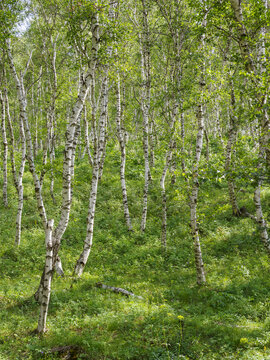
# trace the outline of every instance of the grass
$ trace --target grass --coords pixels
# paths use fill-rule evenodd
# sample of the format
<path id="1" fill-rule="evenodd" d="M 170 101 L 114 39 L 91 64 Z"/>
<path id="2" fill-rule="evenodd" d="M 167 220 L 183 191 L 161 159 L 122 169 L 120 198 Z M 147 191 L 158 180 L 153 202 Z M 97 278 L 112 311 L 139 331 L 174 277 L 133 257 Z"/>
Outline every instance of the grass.
<path id="1" fill-rule="evenodd" d="M 134 170 L 134 162 L 138 161 L 131 151 L 127 164 L 128 196 L 135 231 L 131 235 L 127 232 L 124 220 L 118 171 L 119 157 L 118 151 L 111 146 L 99 190 L 94 233 L 94 245 L 83 276 L 76 283 L 72 277 L 75 261 L 81 251 L 85 234 L 90 172 L 86 159 L 77 163 L 73 205 L 69 226 L 64 236 L 61 249 L 61 256 L 65 274 L 64 278 L 54 277 L 48 321 L 48 331 L 42 338 L 33 333 L 37 325 L 39 309 L 32 296 L 38 285 L 44 262 L 44 233 L 37 213 L 31 177 L 28 171 L 24 179 L 25 197 L 23 220 L 22 245 L 18 248 L 14 248 L 16 205 L 16 192 L 9 186 L 9 208 L 5 209 L 1 201 L 0 242 L 0 359 L 92 359 L 97 360 L 134 359 L 191 359 L 238 359 L 243 360 L 270 359 L 270 338 L 269 261 L 260 242 L 259 235 L 251 220 L 232 218 L 225 183 L 212 184 L 204 181 L 200 192 L 199 215 L 202 247 L 208 281 L 206 286 L 199 288 L 196 283 L 192 244 L 189 232 L 189 211 L 185 198 L 185 182 L 179 177 L 174 187 L 168 183 L 168 247 L 166 253 L 160 243 L 161 211 L 158 173 L 159 164 L 155 170 L 150 190 L 147 230 L 143 235 L 139 232 L 143 185 L 143 178 L 138 170 Z M 143 300 L 131 298 L 96 288 L 95 283 L 99 281 L 112 286 L 119 286 L 142 296 Z M 252 189 L 247 189 L 245 193 L 239 193 L 240 203 L 252 210 Z M 45 184 L 45 196 L 50 216 L 57 218 L 59 212 L 50 199 L 48 189 Z M 56 199 L 60 199 L 61 178 L 56 180 Z M 269 204 L 270 195 L 266 188 L 263 193 L 264 206 Z"/>

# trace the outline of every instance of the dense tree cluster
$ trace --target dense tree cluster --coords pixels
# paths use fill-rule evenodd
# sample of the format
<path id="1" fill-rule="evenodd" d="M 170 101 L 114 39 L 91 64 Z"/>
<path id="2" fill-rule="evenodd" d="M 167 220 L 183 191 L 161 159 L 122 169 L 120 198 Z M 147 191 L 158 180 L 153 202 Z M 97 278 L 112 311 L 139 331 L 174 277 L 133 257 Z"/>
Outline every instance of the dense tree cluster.
<path id="1" fill-rule="evenodd" d="M 32 175 L 37 207 L 44 230 L 46 253 L 44 270 L 35 296 L 41 305 L 38 332 L 45 332 L 53 272 L 63 273 L 59 252 L 61 240 L 70 221 L 76 162 L 86 158 L 93 172 L 89 184 L 89 203 L 81 254 L 74 264 L 74 276 L 81 276 L 90 254 L 93 241 L 95 212 L 99 184 L 102 178 L 108 143 L 120 149 L 119 169 L 123 201 L 123 213 L 128 231 L 134 231 L 133 215 L 130 211 L 125 173 L 128 142 L 140 142 L 144 164 L 144 182 L 140 226 L 142 232 L 146 230 L 148 204 L 153 178 L 159 179 L 162 226 L 160 230 L 161 242 L 166 252 L 167 241 L 167 187 L 170 182 L 184 197 L 190 208 L 190 222 L 198 285 L 206 283 L 197 209 L 204 200 L 200 195 L 200 183 L 206 181 L 215 184 L 226 180 L 228 188 L 228 198 L 233 215 L 248 217 L 257 224 L 266 251 L 270 254 L 270 243 L 265 212 L 261 203 L 261 190 L 269 184 L 270 146 L 269 102 L 269 32 L 270 16 L 268 0 L 203 0 L 199 1 L 179 0 L 100 0 L 96 1 L 82 0 L 35 0 L 23 1 L 3 0 L 0 5 L 1 41 L 0 93 L 1 109 L 1 159 L 3 204 L 9 206 L 9 187 L 15 186 L 18 196 L 15 245 L 19 245 L 21 240 L 21 222 L 23 207 L 23 180 L 26 163 Z M 243 208 L 238 204 L 237 192 L 246 185 L 254 187 L 254 210 Z M 56 181 L 61 183 L 61 194 L 54 191 Z M 51 199 L 44 197 L 44 188 L 49 189 Z M 47 204 L 52 201 L 54 205 L 54 212 L 48 210 Z M 182 187 L 178 187 L 178 178 L 184 179 Z"/>

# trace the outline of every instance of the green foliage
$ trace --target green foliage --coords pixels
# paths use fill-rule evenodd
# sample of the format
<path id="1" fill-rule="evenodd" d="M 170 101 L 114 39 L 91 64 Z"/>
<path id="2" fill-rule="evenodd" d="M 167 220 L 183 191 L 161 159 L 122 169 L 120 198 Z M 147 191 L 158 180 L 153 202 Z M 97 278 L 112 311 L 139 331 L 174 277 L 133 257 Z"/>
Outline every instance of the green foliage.
<path id="1" fill-rule="evenodd" d="M 93 248 L 82 279 L 75 282 L 72 276 L 74 260 L 79 254 L 85 234 L 85 221 L 91 172 L 85 159 L 76 164 L 73 206 L 69 226 L 63 241 L 61 256 L 65 272 L 65 279 L 55 276 L 48 320 L 48 332 L 42 338 L 34 334 L 39 308 L 32 296 L 37 287 L 44 262 L 44 234 L 35 216 L 35 203 L 30 173 L 26 172 L 25 185 L 26 202 L 24 212 L 22 245 L 17 249 L 13 248 L 14 227 L 7 225 L 7 221 L 12 222 L 16 211 L 15 192 L 8 210 L 0 209 L 6 220 L 1 222 L 1 262 L 0 299 L 1 309 L 0 354 L 5 359 L 63 359 L 68 356 L 79 359 L 233 359 L 263 359 L 269 356 L 270 334 L 267 314 L 269 310 L 268 289 L 270 285 L 268 277 L 269 265 L 259 241 L 259 237 L 249 219 L 232 219 L 227 201 L 226 188 L 219 185 L 208 187 L 207 182 L 202 185 L 202 195 L 207 200 L 199 206 L 201 215 L 202 245 L 208 277 L 208 285 L 199 289 L 194 283 L 194 264 L 185 199 L 179 195 L 175 201 L 175 187 L 168 188 L 169 203 L 168 212 L 168 248 L 166 253 L 160 243 L 160 224 L 155 220 L 160 212 L 158 181 L 152 183 L 149 207 L 148 225 L 145 234 L 141 234 L 135 218 L 140 215 L 143 178 L 134 174 L 128 177 L 128 191 L 130 195 L 130 209 L 136 231 L 130 234 L 126 229 L 123 215 L 119 177 L 118 151 L 110 144 L 108 148 L 108 159 L 98 197 Z M 119 286 L 142 296 L 143 300 L 123 297 L 108 290 L 102 290 L 95 287 L 97 281 L 114 286 Z M 127 162 L 127 174 L 140 160 L 132 155 L 132 147 L 130 143 L 130 156 Z M 251 206 L 252 191 L 240 198 L 246 206 Z M 56 195 L 60 190 L 60 182 L 56 181 Z M 45 182 L 44 187 L 47 198 L 49 183 Z M 68 346 L 67 350 L 55 351 L 55 349 Z M 265 193 L 264 201 L 269 201 L 269 194 Z M 52 212 L 54 205 L 48 200 Z M 138 174 L 144 171 L 139 167 Z"/>

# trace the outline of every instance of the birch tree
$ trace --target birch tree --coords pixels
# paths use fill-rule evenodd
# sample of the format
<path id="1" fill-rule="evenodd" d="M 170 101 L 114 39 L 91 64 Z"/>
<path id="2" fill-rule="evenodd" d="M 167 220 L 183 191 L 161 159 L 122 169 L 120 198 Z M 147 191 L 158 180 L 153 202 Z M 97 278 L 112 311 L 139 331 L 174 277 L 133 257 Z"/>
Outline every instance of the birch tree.
<path id="1" fill-rule="evenodd" d="M 96 66 L 93 70 L 93 74 L 91 86 L 91 96 L 92 120 L 93 142 L 94 151 L 93 160 L 91 185 L 88 208 L 86 236 L 84 242 L 84 247 L 75 265 L 74 273 L 78 276 L 82 275 L 84 269 L 91 251 L 93 240 L 94 222 L 96 206 L 98 186 L 100 172 L 103 168 L 103 159 L 105 151 L 106 139 L 108 96 L 109 68 L 110 66 L 109 61 L 112 55 L 112 46 L 109 44 L 106 49 L 108 59 L 103 68 L 103 73 L 101 77 L 100 96 L 99 102 L 96 97 Z M 109 11 L 109 19 L 111 23 L 114 23 L 115 17 L 115 9 L 116 3 L 110 4 Z M 97 59 L 98 52 L 99 41 L 98 39 L 99 33 L 98 31 L 95 51 L 92 55 L 96 65 L 98 58 Z M 98 114 L 98 106 L 100 106 L 99 117 Z M 101 31 L 105 31 L 105 29 L 101 27 Z"/>
<path id="2" fill-rule="evenodd" d="M 120 147 L 121 154 L 120 175 L 123 203 L 125 220 L 129 231 L 132 231 L 132 227 L 129 210 L 128 203 L 127 190 L 125 177 L 126 155 L 126 141 L 125 132 L 123 124 L 123 114 L 125 109 L 121 108 L 123 107 L 124 99 L 122 102 L 122 97 L 124 98 L 125 94 L 123 86 L 123 96 L 121 90 L 121 81 L 119 71 L 117 77 L 117 85 L 116 83 L 117 88 L 116 93 L 117 111 L 116 116 L 117 134 Z"/>
<path id="3" fill-rule="evenodd" d="M 141 66 L 141 78 L 142 82 L 141 97 L 140 104 L 141 102 L 141 108 L 143 119 L 143 140 L 144 160 L 145 164 L 144 177 L 145 182 L 143 196 L 143 207 L 141 223 L 141 231 L 145 231 L 146 226 L 147 212 L 148 195 L 149 185 L 149 179 L 151 178 L 149 162 L 149 122 L 150 102 L 151 80 L 150 71 L 151 73 L 150 54 L 150 44 L 149 21 L 149 4 L 145 0 L 141 0 L 142 6 L 142 31 L 139 36 L 140 40 Z"/>
<path id="4" fill-rule="evenodd" d="M 15 158 L 15 140 L 13 126 L 10 113 L 7 86 L 5 86 L 4 93 L 5 102 L 6 106 L 6 111 L 8 123 L 9 136 L 10 140 L 10 156 L 13 180 L 18 196 L 18 206 L 16 220 L 16 227 L 15 244 L 20 246 L 21 238 L 21 226 L 23 206 L 23 195 L 24 191 L 23 184 L 23 177 L 25 168 L 26 156 L 26 143 L 25 139 L 24 126 L 22 118 L 20 116 L 19 123 L 20 130 L 21 150 L 21 156 L 20 165 L 17 171 L 17 168 Z"/>
<path id="5" fill-rule="evenodd" d="M 256 220 L 260 230 L 261 239 L 266 248 L 267 252 L 269 253 L 270 242 L 267 227 L 267 223 L 263 213 L 261 202 L 261 187 L 263 182 L 262 175 L 265 159 L 266 161 L 269 147 L 270 135 L 270 128 L 269 117 L 266 109 L 267 99 L 268 97 L 267 92 L 263 91 L 264 87 L 263 85 L 265 73 L 264 65 L 266 62 L 264 46 L 264 40 L 265 29 L 264 24 L 261 29 L 262 41 L 260 48 L 259 63 L 255 64 L 254 62 L 246 28 L 241 1 L 234 0 L 230 0 L 231 5 L 237 25 L 239 44 L 243 61 L 247 71 L 251 76 L 255 90 L 256 95 L 255 104 L 260 115 L 259 119 L 260 129 L 259 142 L 258 163 L 257 167 L 258 177 L 256 181 L 257 185 L 254 194 L 254 202 L 256 210 Z M 268 2 L 263 0 L 264 10 L 267 11 L 268 7 Z"/>
<path id="6" fill-rule="evenodd" d="M 8 145 L 6 133 L 6 106 L 3 95 L 2 91 L 0 91 L 0 98 L 2 111 L 1 114 L 2 115 L 1 120 L 2 141 L 3 155 L 3 202 L 5 207 L 9 206 L 8 205 L 8 198 L 7 189 L 8 185 L 7 172 L 8 152 Z"/>
<path id="7" fill-rule="evenodd" d="M 202 34 L 200 42 L 200 49 L 202 57 L 202 62 L 200 68 L 200 78 L 199 82 L 200 88 L 200 92 L 196 115 L 197 119 L 197 130 L 196 147 L 192 170 L 192 181 L 191 185 L 190 206 L 191 232 L 192 233 L 194 249 L 197 278 L 197 284 L 200 285 L 204 284 L 206 281 L 204 266 L 202 255 L 197 216 L 197 207 L 199 187 L 199 169 L 202 150 L 205 126 L 204 96 L 205 76 L 205 34 Z M 202 27 L 205 28 L 206 24 L 206 15 L 205 13 L 202 23 Z"/>

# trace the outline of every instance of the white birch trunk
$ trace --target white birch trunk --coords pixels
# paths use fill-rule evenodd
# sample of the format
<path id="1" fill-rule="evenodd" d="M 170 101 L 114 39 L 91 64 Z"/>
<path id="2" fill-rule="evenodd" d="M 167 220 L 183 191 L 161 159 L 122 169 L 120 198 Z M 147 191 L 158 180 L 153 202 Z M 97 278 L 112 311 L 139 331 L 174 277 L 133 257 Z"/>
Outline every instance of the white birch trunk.
<path id="1" fill-rule="evenodd" d="M 30 172 L 31 172 L 33 177 L 36 197 L 38 205 L 38 209 L 43 223 L 44 229 L 46 229 L 47 223 L 47 217 L 42 195 L 40 182 L 37 174 L 34 161 L 32 140 L 30 128 L 26 108 L 27 110 L 27 99 L 24 87 L 23 76 L 19 78 L 14 64 L 13 59 L 10 48 L 9 41 L 7 43 L 7 52 L 11 69 L 13 73 L 15 80 L 19 99 L 20 109 L 20 116 L 23 122 L 27 147 L 27 158 L 29 165 Z M 29 60 L 30 62 L 31 56 Z"/>
<path id="2" fill-rule="evenodd" d="M 150 52 L 148 18 L 147 12 L 144 0 L 142 0 L 143 10 L 143 33 L 141 37 L 141 74 L 142 80 L 141 103 L 141 107 L 143 118 L 143 146 L 145 162 L 144 180 L 145 180 L 144 190 L 143 197 L 143 207 L 141 223 L 141 231 L 145 231 L 146 226 L 147 212 L 148 198 L 149 180 L 151 177 L 150 173 L 149 160 L 149 122 L 150 100 L 150 88 L 151 84 L 150 73 Z"/>
<path id="3" fill-rule="evenodd" d="M 162 245 L 166 248 L 167 242 L 167 200 L 165 183 L 166 179 L 167 172 L 170 166 L 172 169 L 171 163 L 175 161 L 175 159 L 173 159 L 173 155 L 176 145 L 174 138 L 175 128 L 175 124 L 177 119 L 179 107 L 179 102 L 174 99 L 173 103 L 172 116 L 172 120 L 170 124 L 170 139 L 168 149 L 166 153 L 165 162 L 160 182 L 161 189 L 162 205 L 162 226 L 161 241 Z M 172 184 L 176 181 L 174 179 L 175 175 L 174 172 L 171 181 Z M 169 106 L 167 101 L 167 107 Z"/>
<path id="4" fill-rule="evenodd" d="M 96 117 L 97 113 L 95 95 L 95 85 L 93 80 L 93 85 L 91 93 L 92 111 L 92 127 L 94 135 L 94 159 L 92 173 L 91 188 L 90 192 L 88 212 L 87 221 L 87 232 L 86 237 L 84 242 L 84 246 L 83 250 L 76 263 L 74 271 L 75 274 L 80 277 L 82 274 L 90 254 L 93 242 L 94 221 L 95 215 L 96 204 L 100 169 L 101 171 L 101 163 L 105 146 L 106 122 L 106 118 L 107 114 L 106 111 L 108 95 L 108 73 L 106 73 L 105 78 L 102 83 L 101 106 L 101 110 L 99 120 L 99 137 L 97 131 Z"/>
<path id="5" fill-rule="evenodd" d="M 205 118 L 203 101 L 203 97 L 205 82 L 205 61 L 203 58 L 201 69 L 201 77 L 200 81 L 201 95 L 200 103 L 198 104 L 197 115 L 198 129 L 196 143 L 196 150 L 194 162 L 192 172 L 192 187 L 190 199 L 190 206 L 191 228 L 193 240 L 194 248 L 195 260 L 197 279 L 197 284 L 200 285 L 204 284 L 206 281 L 204 266 L 202 255 L 199 233 L 197 217 L 197 206 L 199 187 L 199 169 L 200 161 L 202 150 L 204 134 L 205 126 Z M 205 44 L 205 35 L 202 35 L 201 42 L 201 50 L 202 56 L 204 56 Z M 206 27 L 206 17 L 204 17 L 202 25 Z"/>
<path id="6" fill-rule="evenodd" d="M 245 27 L 243 21 L 243 15 L 241 5 L 241 1 L 237 0 L 230 0 L 234 13 L 236 20 L 239 24 L 238 28 L 239 34 L 239 42 L 241 54 L 247 70 L 249 71 L 255 69 L 254 62 L 253 64 L 252 58 L 250 55 L 250 51 L 248 41 L 247 39 L 248 35 Z"/>
<path id="7" fill-rule="evenodd" d="M 57 227 L 54 231 L 53 237 L 54 237 L 56 243 L 60 245 L 61 239 L 66 229 L 69 219 L 72 192 L 71 187 L 71 170 L 72 154 L 74 150 L 74 141 L 77 123 L 78 123 L 85 101 L 90 86 L 93 81 L 94 74 L 97 62 L 97 54 L 99 46 L 99 26 L 98 17 L 94 16 L 92 23 L 92 58 L 88 69 L 81 84 L 79 93 L 71 114 L 68 128 L 66 134 L 66 141 L 64 153 L 63 174 L 62 208 L 60 220 Z"/>
<path id="8" fill-rule="evenodd" d="M 153 118 L 150 122 L 149 132 L 150 148 L 150 167 L 153 168 L 155 164 L 155 155 L 154 145 L 155 145 L 153 132 L 154 130 L 154 121 Z M 151 177 L 150 175 L 150 179 L 151 181 Z"/>
<path id="9" fill-rule="evenodd" d="M 182 102 L 181 101 L 180 111 L 181 111 L 180 115 L 181 129 L 181 164 L 182 170 L 184 174 L 186 173 L 185 158 L 185 123 L 184 114 L 182 106 Z"/>
<path id="10" fill-rule="evenodd" d="M 229 193 L 230 202 L 232 207 L 233 215 L 236 216 L 240 216 L 240 211 L 237 202 L 235 190 L 235 185 L 234 180 L 231 174 L 232 149 L 235 143 L 236 139 L 236 134 L 235 113 L 234 115 L 235 109 L 235 99 L 234 92 L 233 83 L 231 80 L 231 107 L 229 117 L 230 118 L 229 135 L 226 149 L 226 153 L 225 170 L 227 174 L 228 187 Z"/>
<path id="11" fill-rule="evenodd" d="M 96 118 L 97 114 L 95 94 L 95 77 L 92 81 L 91 92 L 92 121 L 93 140 L 94 154 L 93 158 L 92 175 L 90 195 L 89 201 L 87 221 L 87 232 L 82 253 L 76 263 L 75 267 L 74 272 L 77 276 L 81 276 L 91 251 L 93 240 L 94 220 L 96 203 L 97 195 L 98 184 L 99 170 L 99 143 L 97 131 L 97 127 Z"/>
<path id="12" fill-rule="evenodd" d="M 162 203 L 162 228 L 161 241 L 162 245 L 166 248 L 167 242 L 167 202 L 166 189 L 165 185 L 166 175 L 172 159 L 173 149 L 173 145 L 174 141 L 172 139 L 170 142 L 169 149 L 167 152 L 166 157 L 166 161 L 163 170 L 160 182 L 161 189 Z"/>
<path id="13" fill-rule="evenodd" d="M 53 250 L 52 235 L 54 220 L 49 220 L 46 228 L 45 235 L 46 255 L 46 259 L 44 273 L 43 289 L 42 293 L 40 309 L 40 314 L 38 322 L 38 327 L 37 329 L 38 333 L 44 333 L 46 330 L 46 323 L 51 292 L 51 284 L 53 272 Z"/>
<path id="14" fill-rule="evenodd" d="M 258 185 L 255 190 L 254 195 L 254 201 L 256 212 L 256 221 L 258 225 L 262 242 L 269 256 L 270 256 L 270 239 L 268 233 L 267 224 L 263 214 L 261 202 L 261 187 L 262 181 L 259 180 Z"/>
<path id="15" fill-rule="evenodd" d="M 201 154 L 202 150 L 204 130 L 204 116 L 203 105 L 199 103 L 197 116 L 198 122 L 198 130 L 196 144 L 196 152 L 195 159 L 192 172 L 192 190 L 190 198 L 190 204 L 191 226 L 192 234 L 194 246 L 195 260 L 197 276 L 197 282 L 199 286 L 206 282 L 204 267 L 202 256 L 199 234 L 197 218 L 197 206 L 199 186 L 199 173 L 198 173 Z"/>
<path id="16" fill-rule="evenodd" d="M 89 162 L 92 167 L 93 165 L 93 160 L 90 149 L 89 133 L 89 129 L 87 117 L 87 110 L 85 105 L 84 112 L 84 121 L 85 139 L 85 147 Z"/>
<path id="17" fill-rule="evenodd" d="M 2 107 L 2 111 L 1 128 L 2 134 L 3 154 L 3 202 L 5 207 L 8 207 L 8 198 L 7 189 L 8 185 L 7 176 L 7 171 L 8 151 L 8 144 L 6 134 L 6 119 L 5 102 L 1 90 L 0 93 L 0 99 Z"/>
<path id="18" fill-rule="evenodd" d="M 20 126 L 21 148 L 21 161 L 19 170 L 18 175 L 16 169 L 14 150 L 15 146 L 15 142 L 13 128 L 9 108 L 9 103 L 7 91 L 7 88 L 5 88 L 4 92 L 6 108 L 6 113 L 8 122 L 8 126 L 10 139 L 10 154 L 12 171 L 14 184 L 18 195 L 18 204 L 16 220 L 16 227 L 15 244 L 20 246 L 21 238 L 21 222 L 23 207 L 23 181 L 22 183 L 24 171 L 26 158 L 26 147 L 24 131 L 23 122 L 20 117 Z"/>
<path id="19" fill-rule="evenodd" d="M 92 248 L 93 240 L 94 222 L 96 205 L 98 186 L 100 172 L 103 172 L 103 163 L 106 144 L 107 111 L 108 103 L 108 77 L 109 65 L 105 64 L 104 76 L 102 80 L 101 88 L 100 101 L 96 101 L 95 86 L 95 74 L 93 73 L 91 92 L 92 122 L 94 153 L 91 187 L 89 201 L 87 221 L 87 232 L 82 253 L 80 255 L 75 265 L 74 272 L 79 278 L 83 272 Z M 111 21 L 114 17 L 114 10 L 115 4 L 110 6 L 109 14 Z M 98 125 L 96 121 L 97 111 L 97 107 L 100 102 L 100 113 Z M 112 48 L 108 46 L 107 52 L 109 57 L 112 55 Z"/>
<path id="20" fill-rule="evenodd" d="M 118 73 L 117 84 L 117 106 L 116 123 L 117 127 L 118 139 L 120 147 L 121 155 L 120 174 L 122 193 L 124 212 L 124 214 L 127 226 L 129 231 L 132 231 L 132 226 L 129 211 L 127 193 L 126 182 L 125 177 L 126 155 L 125 137 L 123 125 L 122 112 L 123 114 L 121 103 L 121 88 L 120 77 Z"/>

